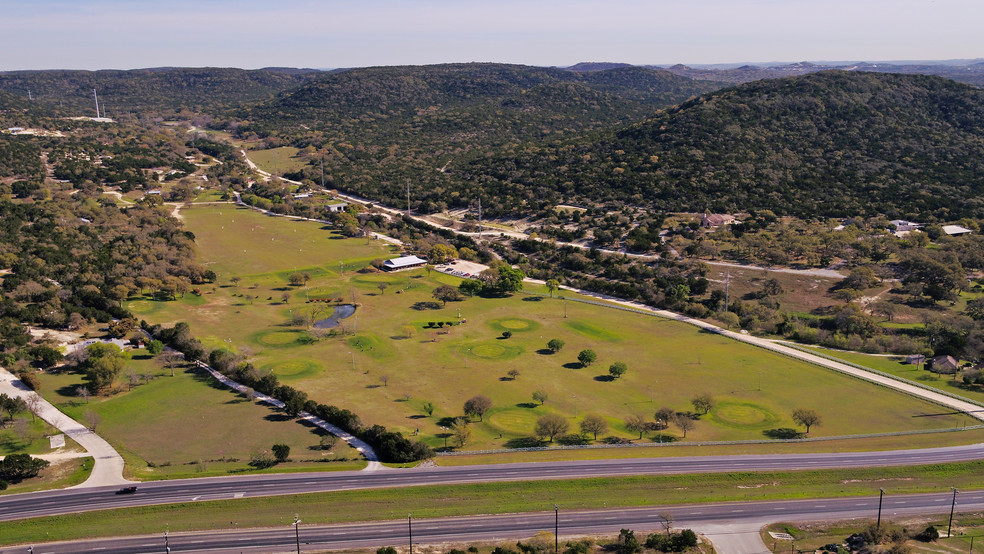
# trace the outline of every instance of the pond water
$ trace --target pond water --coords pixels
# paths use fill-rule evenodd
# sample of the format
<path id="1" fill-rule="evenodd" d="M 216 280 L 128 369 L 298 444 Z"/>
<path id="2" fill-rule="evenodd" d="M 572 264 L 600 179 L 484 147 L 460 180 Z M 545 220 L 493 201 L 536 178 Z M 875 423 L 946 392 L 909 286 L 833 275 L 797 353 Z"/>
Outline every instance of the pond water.
<path id="1" fill-rule="evenodd" d="M 333 328 L 339 325 L 340 320 L 351 317 L 356 312 L 356 306 L 349 304 L 342 304 L 335 306 L 334 311 L 330 317 L 325 319 L 319 320 L 312 325 L 316 328 L 320 328 L 324 329 L 329 328 Z"/>

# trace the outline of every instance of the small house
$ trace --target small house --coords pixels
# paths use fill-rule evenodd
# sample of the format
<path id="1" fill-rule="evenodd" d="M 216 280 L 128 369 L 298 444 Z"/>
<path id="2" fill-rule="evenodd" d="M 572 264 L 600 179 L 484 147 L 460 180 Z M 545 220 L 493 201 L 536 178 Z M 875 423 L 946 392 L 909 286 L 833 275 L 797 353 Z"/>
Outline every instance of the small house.
<path id="1" fill-rule="evenodd" d="M 326 205 L 326 209 L 330 212 L 340 212 L 344 211 L 347 207 L 349 203 L 343 202 L 337 202 L 339 203 L 334 203 Z"/>
<path id="2" fill-rule="evenodd" d="M 955 373 L 959 368 L 959 364 L 957 360 L 951 356 L 947 355 L 934 357 L 930 361 L 930 370 L 936 373 L 947 373 L 945 374 Z"/>
<path id="3" fill-rule="evenodd" d="M 926 362 L 926 358 L 924 355 L 907 355 L 904 363 L 911 365 L 920 365 Z"/>
<path id="4" fill-rule="evenodd" d="M 701 226 L 705 228 L 712 228 L 733 223 L 737 220 L 734 216 L 727 214 L 701 214 L 700 218 Z"/>

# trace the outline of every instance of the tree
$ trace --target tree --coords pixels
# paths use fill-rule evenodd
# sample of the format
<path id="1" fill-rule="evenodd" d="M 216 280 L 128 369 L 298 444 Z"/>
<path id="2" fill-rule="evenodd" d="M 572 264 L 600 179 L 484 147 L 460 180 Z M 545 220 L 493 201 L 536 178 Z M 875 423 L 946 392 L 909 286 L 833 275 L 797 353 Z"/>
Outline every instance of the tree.
<path id="1" fill-rule="evenodd" d="M 558 414 L 547 414 L 537 419 L 534 430 L 535 434 L 542 439 L 544 437 L 549 437 L 551 443 L 556 436 L 566 433 L 569 429 L 569 423 L 566 418 Z"/>
<path id="2" fill-rule="evenodd" d="M 609 368 L 609 373 L 612 378 L 617 379 L 624 375 L 627 370 L 626 364 L 622 362 L 616 362 L 611 364 Z"/>
<path id="3" fill-rule="evenodd" d="M 288 281 L 290 285 L 295 287 L 304 285 L 309 281 L 311 277 L 309 273 L 305 272 L 292 272 L 288 277 Z"/>
<path id="4" fill-rule="evenodd" d="M 538 389 L 532 393 L 532 399 L 537 402 L 542 406 L 548 398 L 547 393 L 542 389 Z"/>
<path id="5" fill-rule="evenodd" d="M 615 549 L 619 554 L 634 554 L 641 551 L 642 547 L 634 534 L 634 531 L 627 529 L 621 529 L 617 541 Z"/>
<path id="6" fill-rule="evenodd" d="M 181 362 L 184 358 L 184 355 L 174 350 L 169 349 L 163 352 L 159 357 L 160 363 L 168 368 L 172 377 L 174 376 L 174 366 Z"/>
<path id="7" fill-rule="evenodd" d="M 552 297 L 555 292 L 559 289 L 560 285 L 558 280 L 554 279 L 548 279 L 545 284 L 546 287 L 551 297 Z"/>
<path id="8" fill-rule="evenodd" d="M 693 419 L 686 415 L 680 415 L 675 418 L 676 425 L 678 426 L 683 433 L 683 437 L 686 438 L 687 432 L 691 430 L 695 427 L 695 423 Z"/>
<path id="9" fill-rule="evenodd" d="M 429 261 L 433 263 L 446 263 L 458 257 L 458 252 L 456 248 L 452 246 L 444 244 L 434 244 L 426 255 Z"/>
<path id="10" fill-rule="evenodd" d="M 102 416 L 98 413 L 92 410 L 87 410 L 84 414 L 84 418 L 86 422 L 89 429 L 94 432 L 102 420 Z"/>
<path id="11" fill-rule="evenodd" d="M 642 439 L 643 434 L 647 428 L 647 421 L 642 416 L 634 415 L 630 415 L 625 420 L 625 426 L 628 430 L 639 433 L 639 439 Z"/>
<path id="12" fill-rule="evenodd" d="M 702 415 L 706 415 L 714 406 L 714 401 L 710 394 L 704 393 L 693 398 L 691 402 L 696 412 Z"/>
<path id="13" fill-rule="evenodd" d="M 517 378 L 520 374 L 519 370 L 515 369 L 512 369 L 507 372 L 507 376 L 512 380 L 516 380 Z"/>
<path id="14" fill-rule="evenodd" d="M 379 377 L 380 382 L 382 383 L 384 387 L 388 386 L 388 382 L 390 378 L 388 374 L 381 374 Z"/>
<path id="15" fill-rule="evenodd" d="M 330 450 L 337 444 L 338 438 L 334 435 L 329 434 L 325 434 L 320 437 L 319 442 L 319 448 L 323 451 Z"/>
<path id="16" fill-rule="evenodd" d="M 597 354 L 591 349 L 585 349 L 578 354 L 577 358 L 583 367 L 589 366 L 597 360 Z"/>
<path id="17" fill-rule="evenodd" d="M 377 283 L 377 287 L 379 290 L 381 295 L 385 293 L 383 292 L 388 288 L 388 284 L 384 282 L 379 282 L 381 283 Z"/>
<path id="18" fill-rule="evenodd" d="M 34 458 L 28 454 L 10 454 L 0 461 L 0 481 L 18 482 L 24 479 L 31 478 L 37 476 L 40 470 L 48 466 L 49 462 L 38 458 Z"/>
<path id="19" fill-rule="evenodd" d="M 507 331 L 503 331 L 501 335 L 503 339 L 507 339 L 511 338 L 512 335 L 512 331 L 506 330 Z"/>
<path id="20" fill-rule="evenodd" d="M 470 440 L 471 434 L 471 429 L 464 418 L 456 418 L 451 428 L 454 441 L 459 445 L 457 446 L 462 447 Z"/>
<path id="21" fill-rule="evenodd" d="M 482 395 L 478 395 L 468 400 L 464 403 L 464 412 L 466 416 L 478 416 L 482 422 L 484 414 L 492 407 L 492 400 L 486 396 Z"/>
<path id="22" fill-rule="evenodd" d="M 156 356 L 161 353 L 164 349 L 164 344 L 159 340 L 155 340 L 148 341 L 146 348 L 147 352 L 153 356 Z"/>
<path id="23" fill-rule="evenodd" d="M 290 292 L 283 292 L 281 296 L 281 300 L 283 304 L 287 304 L 289 301 L 291 295 Z"/>
<path id="24" fill-rule="evenodd" d="M 460 283 L 458 288 L 461 293 L 466 296 L 473 296 L 481 293 L 484 288 L 484 284 L 482 281 L 474 279 L 465 279 Z"/>
<path id="25" fill-rule="evenodd" d="M 44 400 L 39 394 L 35 393 L 27 397 L 26 404 L 28 408 L 32 413 L 32 421 L 36 420 L 36 416 L 41 410 L 44 406 Z"/>
<path id="26" fill-rule="evenodd" d="M 435 408 L 434 404 L 431 402 L 427 401 L 422 404 L 422 409 L 428 416 L 432 416 Z"/>
<path id="27" fill-rule="evenodd" d="M 654 415 L 654 419 L 657 423 L 657 430 L 661 430 L 666 429 L 676 416 L 675 410 L 667 407 L 663 407 L 656 411 Z"/>
<path id="28" fill-rule="evenodd" d="M 553 353 L 560 351 L 565 345 L 565 341 L 558 339 L 551 339 L 547 344 L 547 348 Z"/>
<path id="29" fill-rule="evenodd" d="M 445 307 L 448 301 L 458 301 L 462 300 L 462 293 L 457 289 L 448 285 L 441 285 L 434 290 L 432 294 L 433 298 L 442 301 Z"/>
<path id="30" fill-rule="evenodd" d="M 792 411 L 792 420 L 799 425 L 806 427 L 806 433 L 809 434 L 811 426 L 818 426 L 822 424 L 822 418 L 819 413 L 812 409 L 799 408 Z"/>
<path id="31" fill-rule="evenodd" d="M 75 395 L 83 398 L 86 403 L 88 403 L 88 399 L 90 394 L 89 388 L 81 385 L 75 388 Z"/>
<path id="32" fill-rule="evenodd" d="M 594 439 L 597 440 L 597 434 L 606 432 L 608 428 L 607 422 L 600 416 L 596 414 L 586 414 L 580 424 L 580 429 L 583 434 L 592 434 Z"/>
<path id="33" fill-rule="evenodd" d="M 272 451 L 274 455 L 275 459 L 277 463 L 282 463 L 288 460 L 291 449 L 289 445 L 283 444 L 274 444 L 272 447 Z"/>
<path id="34" fill-rule="evenodd" d="M 762 287 L 761 294 L 765 297 L 772 297 L 780 295 L 784 292 L 783 288 L 778 280 L 774 278 L 770 278 L 764 282 Z"/>

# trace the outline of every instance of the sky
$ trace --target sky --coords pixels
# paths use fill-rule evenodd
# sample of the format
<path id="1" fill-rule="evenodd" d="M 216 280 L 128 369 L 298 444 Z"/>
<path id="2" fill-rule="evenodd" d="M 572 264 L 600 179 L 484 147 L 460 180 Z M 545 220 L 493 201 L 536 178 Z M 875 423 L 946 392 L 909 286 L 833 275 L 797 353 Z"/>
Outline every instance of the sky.
<path id="1" fill-rule="evenodd" d="M 329 68 L 461 62 L 498 62 L 545 66 L 567 66 L 584 61 L 663 65 L 753 62 L 926 60 L 984 58 L 984 3 L 980 0 L 513 0 L 153 0 L 0 0 L 0 32 L 5 40 L 0 52 L 0 71 L 28 69 L 125 69 L 166 66 L 259 68 L 272 66 Z"/>

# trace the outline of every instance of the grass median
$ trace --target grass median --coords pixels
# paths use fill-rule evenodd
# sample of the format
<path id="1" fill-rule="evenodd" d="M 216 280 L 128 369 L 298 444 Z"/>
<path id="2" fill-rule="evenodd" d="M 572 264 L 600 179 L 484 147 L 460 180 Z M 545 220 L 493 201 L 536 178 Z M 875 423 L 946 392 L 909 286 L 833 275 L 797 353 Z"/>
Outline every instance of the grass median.
<path id="1" fill-rule="evenodd" d="M 880 487 L 890 494 L 948 491 L 951 485 L 961 489 L 980 487 L 984 461 L 907 467 L 792 472 L 752 472 L 508 482 L 461 485 L 427 486 L 311 494 L 176 504 L 93 512 L 6 522 L 0 528 L 0 544 L 16 544 L 40 540 L 69 540 L 82 538 L 160 533 L 166 528 L 172 532 L 290 525 L 296 513 L 309 525 L 403 518 L 409 513 L 421 518 L 490 513 L 509 513 L 551 510 L 556 503 L 563 510 L 692 503 L 853 496 L 877 496 Z"/>

